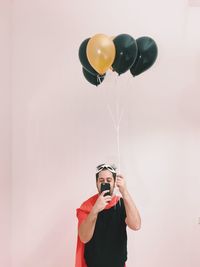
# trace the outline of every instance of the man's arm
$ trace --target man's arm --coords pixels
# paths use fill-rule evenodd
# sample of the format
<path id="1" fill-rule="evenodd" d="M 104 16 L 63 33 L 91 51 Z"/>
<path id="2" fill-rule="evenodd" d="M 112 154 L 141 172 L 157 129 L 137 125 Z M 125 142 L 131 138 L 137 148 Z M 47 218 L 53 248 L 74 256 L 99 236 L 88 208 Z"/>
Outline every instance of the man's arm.
<path id="1" fill-rule="evenodd" d="M 129 228 L 131 228 L 133 230 L 139 230 L 141 227 L 141 219 L 138 211 L 131 196 L 127 190 L 122 194 L 122 195 L 125 207 L 126 213 L 126 217 L 125 221 Z"/>
<path id="2" fill-rule="evenodd" d="M 109 192 L 109 190 L 104 190 L 99 196 L 91 211 L 85 220 L 81 223 L 79 227 L 78 232 L 80 239 L 83 243 L 85 243 L 89 242 L 93 235 L 95 228 L 97 217 L 99 212 L 103 210 L 106 205 L 107 205 L 110 200 L 111 202 L 111 196 L 105 196 L 103 195 L 107 192 Z"/>
<path id="3" fill-rule="evenodd" d="M 123 176 L 119 175 L 117 175 L 116 185 L 118 186 L 123 198 L 124 203 L 126 212 L 126 217 L 125 221 L 129 228 L 133 230 L 139 230 L 141 227 L 141 220 L 140 215 L 135 205 L 133 200 L 126 187 L 126 184 L 124 179 Z"/>
<path id="4" fill-rule="evenodd" d="M 83 243 L 87 243 L 92 237 L 94 232 L 95 227 L 97 218 L 97 213 L 95 213 L 92 209 L 91 211 L 87 217 L 81 224 L 79 227 L 78 232 L 80 239 Z"/>

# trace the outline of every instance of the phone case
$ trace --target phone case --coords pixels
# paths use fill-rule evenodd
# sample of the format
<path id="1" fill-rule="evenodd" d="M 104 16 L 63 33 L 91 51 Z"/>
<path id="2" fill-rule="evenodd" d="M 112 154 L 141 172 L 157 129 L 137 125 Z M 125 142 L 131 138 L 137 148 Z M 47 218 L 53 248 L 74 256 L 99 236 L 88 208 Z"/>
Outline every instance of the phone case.
<path id="1" fill-rule="evenodd" d="M 102 182 L 101 187 L 101 192 L 105 191 L 106 190 L 110 190 L 110 184 L 109 183 L 105 183 L 103 184 Z M 105 196 L 110 195 L 110 192 L 108 192 L 103 195 Z"/>

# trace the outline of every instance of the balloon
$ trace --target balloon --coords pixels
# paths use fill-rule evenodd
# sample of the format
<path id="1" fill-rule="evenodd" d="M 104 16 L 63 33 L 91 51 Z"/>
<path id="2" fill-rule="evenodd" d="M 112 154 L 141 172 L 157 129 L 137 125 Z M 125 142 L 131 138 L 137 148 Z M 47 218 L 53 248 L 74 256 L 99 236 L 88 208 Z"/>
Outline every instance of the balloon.
<path id="1" fill-rule="evenodd" d="M 92 84 L 97 86 L 103 82 L 105 75 L 103 76 L 97 75 L 99 74 L 95 75 L 94 75 L 89 72 L 84 68 L 82 68 L 82 69 L 84 76 L 88 82 Z"/>
<path id="2" fill-rule="evenodd" d="M 148 37 L 141 37 L 136 40 L 138 48 L 138 54 L 137 58 L 135 62 L 131 68 L 130 71 L 133 76 L 136 76 L 140 74 L 150 68 L 154 63 L 157 57 L 158 50 L 157 46 L 155 42 L 152 38 Z"/>
<path id="3" fill-rule="evenodd" d="M 114 40 L 115 36 L 110 36 L 110 39 L 113 40 Z M 113 71 L 113 69 L 111 65 L 110 69 Z"/>
<path id="4" fill-rule="evenodd" d="M 137 54 L 137 46 L 136 42 L 133 37 L 127 34 L 120 34 L 116 38 L 115 37 L 113 41 L 115 45 L 116 51 L 116 56 L 114 61 L 112 65 L 113 70 L 117 72 L 119 75 L 125 72 L 130 69 L 130 68 L 133 64 L 136 58 Z"/>
<path id="5" fill-rule="evenodd" d="M 97 34 L 91 38 L 88 42 L 86 50 L 87 57 L 90 64 L 100 75 L 103 75 L 109 69 L 113 62 L 115 57 L 115 47 L 113 42 L 110 37 L 107 36 L 103 34 Z"/>
<path id="6" fill-rule="evenodd" d="M 87 58 L 86 52 L 86 48 L 89 40 L 91 39 L 89 38 L 88 38 L 84 40 L 81 44 L 79 48 L 79 58 L 82 65 L 87 71 L 94 75 L 97 75 L 98 74 L 92 67 L 89 62 Z"/>

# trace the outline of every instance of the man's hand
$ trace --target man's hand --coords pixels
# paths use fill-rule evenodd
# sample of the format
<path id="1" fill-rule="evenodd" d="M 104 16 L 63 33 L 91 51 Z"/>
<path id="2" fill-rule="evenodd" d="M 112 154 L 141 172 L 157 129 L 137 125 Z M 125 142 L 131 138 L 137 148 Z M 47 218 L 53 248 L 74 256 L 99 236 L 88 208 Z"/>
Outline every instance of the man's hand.
<path id="1" fill-rule="evenodd" d="M 105 193 L 109 192 L 109 190 L 106 190 L 102 192 L 99 196 L 97 200 L 92 209 L 92 211 L 94 214 L 98 214 L 99 212 L 103 210 L 108 203 L 110 200 L 111 202 L 112 197 L 110 195 L 104 196 Z"/>
<path id="2" fill-rule="evenodd" d="M 122 195 L 125 207 L 126 212 L 126 216 L 127 216 L 125 220 L 126 224 L 128 225 L 130 229 L 137 230 L 139 230 L 141 226 L 141 220 L 140 215 L 134 203 L 132 198 L 127 189 L 125 180 L 123 176 L 121 175 L 117 175 L 116 180 L 116 185 L 119 189 L 119 190 Z"/>
<path id="3" fill-rule="evenodd" d="M 127 190 L 126 183 L 124 177 L 120 174 L 119 173 L 116 177 L 116 185 L 119 189 L 120 193 L 123 195 Z"/>

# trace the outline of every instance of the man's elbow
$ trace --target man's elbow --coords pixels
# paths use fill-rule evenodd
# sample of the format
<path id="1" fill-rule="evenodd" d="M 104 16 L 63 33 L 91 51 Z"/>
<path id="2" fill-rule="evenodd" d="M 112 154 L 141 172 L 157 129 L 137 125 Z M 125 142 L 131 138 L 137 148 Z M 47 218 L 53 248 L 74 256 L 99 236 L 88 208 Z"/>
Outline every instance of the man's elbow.
<path id="1" fill-rule="evenodd" d="M 137 231 L 141 229 L 141 225 L 128 225 L 129 228 L 135 231 Z"/>
<path id="2" fill-rule="evenodd" d="M 135 225 L 133 229 L 133 230 L 137 231 L 141 229 L 141 224 L 137 225 Z"/>
<path id="3" fill-rule="evenodd" d="M 126 223 L 128 227 L 132 230 L 137 231 L 141 229 L 141 222 L 135 223 L 130 223 L 126 218 Z"/>
<path id="4" fill-rule="evenodd" d="M 85 244 L 86 243 L 88 242 L 87 239 L 86 239 L 79 234 L 79 238 L 81 242 Z"/>
<path id="5" fill-rule="evenodd" d="M 90 241 L 91 238 L 89 238 L 85 236 L 79 232 L 79 238 L 81 242 L 85 244 Z"/>
<path id="6" fill-rule="evenodd" d="M 79 235 L 80 241 L 84 244 L 86 244 L 88 241 L 86 239 L 82 239 Z"/>

